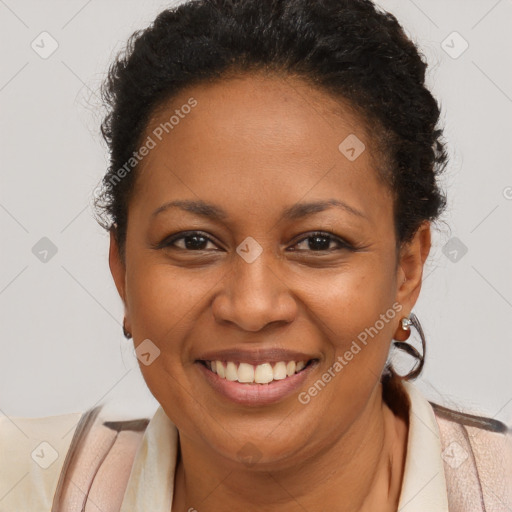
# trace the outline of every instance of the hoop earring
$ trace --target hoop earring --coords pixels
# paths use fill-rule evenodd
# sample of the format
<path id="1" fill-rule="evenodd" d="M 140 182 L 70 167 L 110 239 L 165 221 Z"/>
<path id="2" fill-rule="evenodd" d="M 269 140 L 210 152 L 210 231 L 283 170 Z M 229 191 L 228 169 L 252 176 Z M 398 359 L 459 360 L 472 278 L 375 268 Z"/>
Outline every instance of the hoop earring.
<path id="1" fill-rule="evenodd" d="M 399 340 L 393 342 L 394 346 L 398 349 L 402 350 L 414 358 L 417 364 L 415 366 L 407 375 L 400 377 L 406 380 L 413 380 L 420 374 L 424 366 L 426 350 L 426 342 L 423 330 L 415 314 L 411 313 L 409 317 L 405 317 L 401 320 Z M 405 342 L 409 337 L 411 333 L 410 325 L 415 327 L 419 334 L 421 339 L 422 349 L 422 354 L 412 345 Z M 393 367 L 389 369 L 394 373 Z"/>
<path id="2" fill-rule="evenodd" d="M 124 338 L 130 339 L 132 338 L 132 334 L 127 330 L 125 325 L 126 321 L 126 318 L 123 319 L 123 325 L 122 327 L 123 331 L 123 335 L 126 337 Z"/>

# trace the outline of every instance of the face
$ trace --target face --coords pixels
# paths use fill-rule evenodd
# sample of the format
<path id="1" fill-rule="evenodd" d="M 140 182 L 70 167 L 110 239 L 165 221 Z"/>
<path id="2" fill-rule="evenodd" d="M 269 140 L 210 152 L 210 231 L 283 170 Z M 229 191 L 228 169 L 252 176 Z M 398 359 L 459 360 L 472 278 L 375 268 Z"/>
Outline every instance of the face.
<path id="1" fill-rule="evenodd" d="M 189 88 L 153 116 L 142 139 L 151 138 L 155 144 L 139 165 L 135 189 L 129 204 L 125 262 L 120 259 L 115 239 L 111 237 L 110 266 L 125 307 L 127 323 L 136 347 L 145 347 L 147 364 L 139 364 L 147 385 L 182 435 L 214 457 L 240 461 L 247 452 L 255 451 L 260 462 L 275 467 L 324 449 L 361 419 L 375 401 L 390 344 L 402 317 L 408 315 L 419 293 L 422 266 L 430 246 L 428 225 L 420 230 L 412 243 L 397 256 L 391 193 L 377 177 L 372 140 L 358 117 L 328 96 L 298 80 L 251 76 Z M 269 367 L 277 379 L 265 384 L 232 382 L 232 370 L 244 361 L 234 378 L 251 381 L 251 366 L 260 380 L 268 379 Z M 210 359 L 219 359 L 231 377 L 223 379 L 207 368 Z M 283 365 L 292 374 L 294 360 L 309 362 L 302 371 L 283 378 Z M 172 127 L 162 130 L 173 114 Z"/>

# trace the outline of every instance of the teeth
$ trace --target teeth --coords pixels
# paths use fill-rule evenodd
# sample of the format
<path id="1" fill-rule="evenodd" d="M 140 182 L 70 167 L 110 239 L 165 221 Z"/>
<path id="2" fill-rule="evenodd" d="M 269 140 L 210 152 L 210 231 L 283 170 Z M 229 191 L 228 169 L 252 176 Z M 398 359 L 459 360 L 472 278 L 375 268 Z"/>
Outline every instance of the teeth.
<path id="1" fill-rule="evenodd" d="M 225 376 L 226 378 L 224 365 L 220 362 L 217 362 L 216 360 L 216 373 L 220 376 L 218 377 L 225 378 Z"/>
<path id="2" fill-rule="evenodd" d="M 287 371 L 286 364 L 283 362 L 279 362 L 274 366 L 273 373 L 273 379 L 276 380 L 282 380 L 286 378 L 287 376 Z"/>
<path id="3" fill-rule="evenodd" d="M 254 373 L 254 382 L 259 383 L 267 383 L 271 382 L 274 378 L 272 366 L 268 363 L 264 363 L 257 366 Z"/>
<path id="4" fill-rule="evenodd" d="M 226 368 L 226 373 L 225 371 L 226 378 L 227 380 L 232 381 L 237 381 L 238 379 L 238 373 L 236 365 L 232 362 L 228 362 Z M 219 361 L 219 362 L 222 366 L 224 364 Z"/>
<path id="5" fill-rule="evenodd" d="M 235 362 L 207 361 L 206 365 L 212 372 L 217 373 L 219 377 L 224 378 L 229 381 L 237 381 L 241 383 L 251 383 L 266 384 L 276 380 L 282 380 L 295 374 L 302 370 L 306 365 L 308 361 L 292 361 L 286 362 L 282 361 L 277 363 L 273 366 L 269 363 L 264 363 L 256 366 L 246 363 L 239 363 L 238 368 Z"/>
<path id="6" fill-rule="evenodd" d="M 242 383 L 249 383 L 254 382 L 255 373 L 253 365 L 252 365 L 245 363 L 241 363 L 239 364 L 238 373 L 238 381 Z"/>

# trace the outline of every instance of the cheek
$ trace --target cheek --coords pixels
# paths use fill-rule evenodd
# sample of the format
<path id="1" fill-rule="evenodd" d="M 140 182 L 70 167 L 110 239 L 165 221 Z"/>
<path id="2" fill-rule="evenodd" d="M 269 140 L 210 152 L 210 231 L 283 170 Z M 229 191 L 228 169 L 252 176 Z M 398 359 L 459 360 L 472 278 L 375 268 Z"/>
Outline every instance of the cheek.
<path id="1" fill-rule="evenodd" d="M 127 288 L 128 306 L 134 329 L 134 337 L 146 337 L 151 339 L 171 341 L 179 338 L 191 321 L 193 316 L 201 306 L 206 294 L 215 281 L 210 279 L 212 273 L 207 271 L 197 272 L 181 269 L 164 264 L 151 262 L 149 258 L 139 264 L 127 269 Z"/>
<path id="2" fill-rule="evenodd" d="M 135 344 L 142 346 L 143 340 L 149 339 L 156 346 L 158 355 L 148 366 L 139 361 L 139 368 L 148 387 L 155 398 L 161 403 L 172 403 L 174 410 L 187 410 L 190 406 L 190 394 L 185 391 L 191 362 L 187 357 L 188 343 L 194 330 L 195 320 L 207 293 L 215 281 L 210 283 L 205 271 L 194 274 L 183 269 L 174 268 L 169 265 L 153 261 L 147 257 L 139 260 L 132 258 L 132 266 L 127 267 L 127 301 Z M 181 425 L 182 418 L 174 418 L 176 424 Z"/>
<path id="3" fill-rule="evenodd" d="M 351 366 L 370 366 L 379 372 L 379 366 L 383 365 L 387 357 L 390 342 L 394 332 L 401 306 L 395 302 L 394 276 L 390 266 L 385 267 L 376 263 L 362 266 L 356 270 L 343 272 L 332 276 L 322 288 L 318 287 L 314 295 L 310 293 L 309 307 L 319 315 L 319 321 L 332 348 L 332 358 L 345 355 Z"/>
<path id="4" fill-rule="evenodd" d="M 341 274 L 330 280 L 322 295 L 318 294 L 314 305 L 317 326 L 322 332 L 325 340 L 323 347 L 326 353 L 326 358 L 313 385 L 303 391 L 300 397 L 301 404 L 307 403 L 318 410 L 318 414 L 322 414 L 326 407 L 333 411 L 342 411 L 348 421 L 360 414 L 380 379 L 389 352 L 390 342 L 399 317 L 401 306 L 394 301 L 393 280 L 380 270 L 375 272 L 351 273 Z"/>

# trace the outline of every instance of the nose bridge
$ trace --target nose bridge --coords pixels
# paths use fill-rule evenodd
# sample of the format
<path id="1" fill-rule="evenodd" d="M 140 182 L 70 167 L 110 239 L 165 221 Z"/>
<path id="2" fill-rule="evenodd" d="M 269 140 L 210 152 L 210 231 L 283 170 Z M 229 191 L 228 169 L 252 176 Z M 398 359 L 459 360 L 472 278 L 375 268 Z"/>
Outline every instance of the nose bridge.
<path id="1" fill-rule="evenodd" d="M 236 285 L 234 290 L 238 293 L 244 289 L 244 295 L 258 295 L 263 293 L 266 301 L 276 294 L 276 267 L 273 263 L 275 256 L 269 247 L 264 248 L 252 238 L 241 243 L 236 249 L 237 255 L 234 259 L 233 266 L 233 283 Z"/>
<path id="2" fill-rule="evenodd" d="M 236 249 L 231 266 L 231 271 L 223 286 L 223 292 L 218 296 L 214 306 L 214 313 L 218 320 L 229 321 L 236 324 L 246 330 L 256 331 L 262 329 L 270 322 L 290 322 L 295 314 L 295 302 L 289 288 L 279 275 L 279 265 L 275 265 L 276 255 L 270 247 L 264 247 L 251 237 L 247 237 Z"/>

